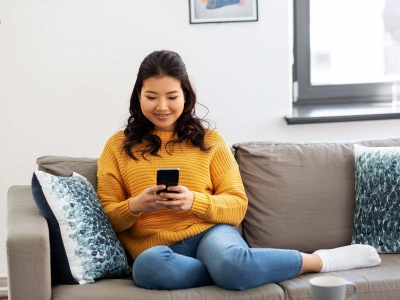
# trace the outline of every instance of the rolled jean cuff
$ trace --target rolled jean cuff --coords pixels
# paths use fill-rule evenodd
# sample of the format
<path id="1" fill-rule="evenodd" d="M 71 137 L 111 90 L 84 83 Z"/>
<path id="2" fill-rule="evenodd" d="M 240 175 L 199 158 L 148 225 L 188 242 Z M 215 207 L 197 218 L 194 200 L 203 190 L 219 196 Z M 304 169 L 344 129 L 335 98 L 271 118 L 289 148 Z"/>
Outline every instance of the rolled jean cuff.
<path id="1" fill-rule="evenodd" d="M 300 252 L 296 250 L 293 251 L 296 251 L 299 257 L 299 264 L 298 269 L 296 275 L 291 278 L 299 276 L 303 265 L 303 258 Z"/>

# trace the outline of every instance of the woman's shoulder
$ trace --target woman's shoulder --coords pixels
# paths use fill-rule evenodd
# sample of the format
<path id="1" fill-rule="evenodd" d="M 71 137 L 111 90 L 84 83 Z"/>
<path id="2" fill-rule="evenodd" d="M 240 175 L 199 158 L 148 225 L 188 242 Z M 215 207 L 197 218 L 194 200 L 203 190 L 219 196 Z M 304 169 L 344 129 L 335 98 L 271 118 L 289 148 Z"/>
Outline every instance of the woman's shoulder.
<path id="1" fill-rule="evenodd" d="M 111 147 L 109 148 L 120 150 L 122 147 L 123 143 L 125 139 L 125 135 L 123 130 L 120 130 L 114 134 L 108 139 L 106 143 L 106 147 Z"/>
<path id="2" fill-rule="evenodd" d="M 219 131 L 215 129 L 206 129 L 205 138 L 205 142 L 212 145 L 218 144 L 222 142 L 225 143 L 225 141 L 223 137 Z"/>

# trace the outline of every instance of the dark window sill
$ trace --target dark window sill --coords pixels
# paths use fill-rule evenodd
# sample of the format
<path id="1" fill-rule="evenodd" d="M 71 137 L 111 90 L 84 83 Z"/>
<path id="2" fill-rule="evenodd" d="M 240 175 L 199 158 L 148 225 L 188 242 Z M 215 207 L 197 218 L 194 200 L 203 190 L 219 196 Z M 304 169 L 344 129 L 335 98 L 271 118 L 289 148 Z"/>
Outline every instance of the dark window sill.
<path id="1" fill-rule="evenodd" d="M 391 102 L 381 102 L 377 103 L 338 103 L 316 104 L 313 103 L 301 104 L 294 103 L 292 109 L 292 116 L 286 116 L 287 125 L 316 123 L 337 122 L 359 121 L 374 120 L 396 119 L 400 119 L 400 106 L 393 107 Z"/>

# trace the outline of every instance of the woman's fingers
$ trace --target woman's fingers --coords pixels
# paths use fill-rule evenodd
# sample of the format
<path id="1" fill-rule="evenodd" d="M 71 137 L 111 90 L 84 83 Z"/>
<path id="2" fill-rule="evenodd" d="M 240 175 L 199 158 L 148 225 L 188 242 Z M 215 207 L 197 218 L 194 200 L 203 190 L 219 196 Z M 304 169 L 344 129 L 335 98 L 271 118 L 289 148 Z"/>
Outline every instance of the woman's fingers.
<path id="1" fill-rule="evenodd" d="M 167 188 L 168 192 L 170 192 L 181 193 L 185 191 L 185 188 L 187 191 L 187 188 L 183 186 L 170 186 Z"/>
<path id="2" fill-rule="evenodd" d="M 169 191 L 160 193 L 159 196 L 162 198 L 155 200 L 155 204 L 156 203 L 170 209 L 177 210 L 186 211 L 190 210 L 193 204 L 194 198 L 194 194 L 188 189 L 184 186 L 171 186 L 166 189 Z"/>
<path id="3" fill-rule="evenodd" d="M 154 186 L 150 188 L 149 187 L 149 192 L 154 193 L 155 193 L 166 188 L 166 185 L 157 185 L 155 186 Z"/>
<path id="4" fill-rule="evenodd" d="M 162 192 L 164 193 L 160 193 L 160 195 L 163 199 L 164 200 L 171 200 L 182 199 L 182 194 L 169 192 Z"/>
<path id="5" fill-rule="evenodd" d="M 172 200 L 160 200 L 156 201 L 157 204 L 162 205 L 167 208 L 174 210 L 177 210 L 184 211 L 188 210 L 187 207 L 188 206 L 185 200 L 174 199 Z"/>
<path id="6" fill-rule="evenodd" d="M 181 202 L 181 200 L 178 200 L 174 199 L 172 200 L 156 200 L 155 202 L 158 204 L 160 204 L 166 207 L 170 207 L 179 205 Z"/>

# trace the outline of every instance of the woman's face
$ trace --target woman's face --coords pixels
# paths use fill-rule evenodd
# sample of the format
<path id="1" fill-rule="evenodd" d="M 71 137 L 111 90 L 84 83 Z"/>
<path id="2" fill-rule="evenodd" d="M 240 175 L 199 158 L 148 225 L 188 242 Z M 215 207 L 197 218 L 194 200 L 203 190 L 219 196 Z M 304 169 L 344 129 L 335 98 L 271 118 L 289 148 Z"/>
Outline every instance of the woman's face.
<path id="1" fill-rule="evenodd" d="M 183 90 L 182 90 L 180 81 L 174 78 L 167 76 L 161 77 L 152 77 L 143 81 L 143 85 L 139 97 L 140 104 L 142 112 L 147 119 L 154 124 L 154 130 L 160 131 L 171 132 L 175 129 L 177 120 L 183 112 L 185 100 Z"/>

